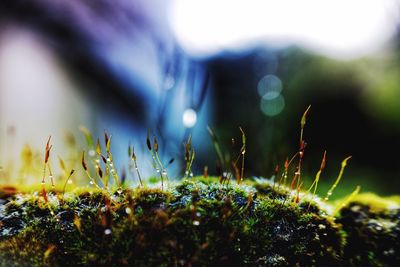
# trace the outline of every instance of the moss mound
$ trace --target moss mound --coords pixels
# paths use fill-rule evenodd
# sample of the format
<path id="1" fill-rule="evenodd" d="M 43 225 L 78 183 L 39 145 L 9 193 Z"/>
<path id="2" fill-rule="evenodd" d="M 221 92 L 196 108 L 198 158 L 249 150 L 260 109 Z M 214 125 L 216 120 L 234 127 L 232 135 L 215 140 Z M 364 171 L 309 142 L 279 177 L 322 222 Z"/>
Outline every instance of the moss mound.
<path id="1" fill-rule="evenodd" d="M 248 183 L 243 185 L 221 185 L 212 179 L 208 180 L 195 179 L 172 185 L 165 191 L 155 188 L 142 188 L 118 190 L 112 193 L 100 190 L 89 191 L 81 190 L 66 194 L 48 193 L 47 203 L 38 193 L 9 196 L 0 202 L 0 266 L 218 266 L 335 266 L 342 265 L 344 244 L 343 235 L 339 225 L 321 208 L 314 202 L 310 204 L 304 195 L 298 204 L 287 189 L 272 188 L 271 184 Z"/>
<path id="2" fill-rule="evenodd" d="M 353 199 L 349 204 L 341 210 L 337 222 L 343 224 L 343 229 L 347 235 L 347 244 L 344 251 L 344 256 L 348 261 L 349 265 L 354 266 L 400 266 L 400 202 L 398 197 L 386 198 L 382 198 L 372 194 L 362 194 Z"/>

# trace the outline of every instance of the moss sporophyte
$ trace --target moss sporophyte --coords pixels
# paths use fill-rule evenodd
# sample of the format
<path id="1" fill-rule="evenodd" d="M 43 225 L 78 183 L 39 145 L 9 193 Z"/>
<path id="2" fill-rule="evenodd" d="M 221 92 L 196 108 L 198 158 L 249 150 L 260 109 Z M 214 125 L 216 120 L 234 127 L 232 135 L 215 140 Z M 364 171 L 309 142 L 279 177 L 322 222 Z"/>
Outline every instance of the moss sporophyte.
<path id="1" fill-rule="evenodd" d="M 52 155 L 51 137 L 45 145 L 43 176 L 36 185 L 28 186 L 5 185 L 0 187 L 0 266 L 400 266 L 400 197 L 383 198 L 370 193 L 359 193 L 360 187 L 343 200 L 327 202 L 343 176 L 348 157 L 344 160 L 336 180 L 323 199 L 316 194 L 320 177 L 326 163 L 326 152 L 324 152 L 319 170 L 309 188 L 301 190 L 305 178 L 300 173 L 306 145 L 302 135 L 309 107 L 302 117 L 299 150 L 292 158 L 286 159 L 281 169 L 276 165 L 272 179 L 258 178 L 244 179 L 246 140 L 244 129 L 240 128 L 241 144 L 237 149 L 233 138 L 231 157 L 225 157 L 215 132 L 209 128 L 218 161 L 218 176 L 208 176 L 208 166 L 204 168 L 204 176 L 192 176 L 192 166 L 195 156 L 191 137 L 185 142 L 183 151 L 186 164 L 181 180 L 169 178 L 167 170 L 173 159 L 164 165 L 158 152 L 161 144 L 149 131 L 146 143 L 154 166 L 154 177 L 145 180 L 140 173 L 140 162 L 131 145 L 128 149 L 128 155 L 131 162 L 128 174 L 137 176 L 135 186 L 126 184 L 126 174 L 118 175 L 111 151 L 111 135 L 104 133 L 104 151 L 98 139 L 95 143 L 91 134 L 86 128 L 81 128 L 87 140 L 87 149 L 74 159 L 76 164 L 59 159 L 62 175 L 53 177 L 51 166 Z M 24 148 L 23 173 L 28 173 L 35 161 L 26 156 L 28 148 Z M 87 186 L 76 186 L 78 180 L 86 180 Z"/>

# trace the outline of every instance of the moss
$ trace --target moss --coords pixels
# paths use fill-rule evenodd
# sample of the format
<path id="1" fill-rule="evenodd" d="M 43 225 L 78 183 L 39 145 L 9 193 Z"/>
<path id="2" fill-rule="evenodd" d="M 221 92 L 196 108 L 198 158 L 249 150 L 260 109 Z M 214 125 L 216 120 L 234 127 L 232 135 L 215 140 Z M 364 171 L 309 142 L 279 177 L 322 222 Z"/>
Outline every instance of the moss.
<path id="1" fill-rule="evenodd" d="M 345 207 L 341 209 L 338 218 L 338 223 L 342 224 L 347 236 L 347 245 L 345 246 L 344 257 L 348 260 L 348 264 L 352 266 L 400 266 L 400 205 L 397 197 L 383 198 L 370 193 L 366 193 L 357 196 Z"/>
<path id="2" fill-rule="evenodd" d="M 128 189 L 109 192 L 100 190 L 85 191 L 81 189 L 67 194 L 62 199 L 61 194 L 48 193 L 48 204 L 37 194 L 22 194 L 10 198 L 0 214 L 1 227 L 0 236 L 0 266 L 7 266 L 72 266 L 213 266 L 217 265 L 230 266 L 328 266 L 341 264 L 344 243 L 340 226 L 322 209 L 311 209 L 306 197 L 299 203 L 294 203 L 288 190 L 273 188 L 267 183 L 246 182 L 241 185 L 232 184 L 224 185 L 217 183 L 215 178 L 207 179 L 197 178 L 175 184 L 163 191 L 156 188 L 146 188 Z M 265 190 L 273 193 L 266 195 Z"/>
<path id="3" fill-rule="evenodd" d="M 47 193 L 47 203 L 38 192 L 20 193 L 8 187 L 0 196 L 0 266 L 217 266 L 391 266 L 400 264 L 400 204 L 397 197 L 382 198 L 373 194 L 356 195 L 346 206 L 340 209 L 336 219 L 329 215 L 332 207 L 319 199 L 303 193 L 291 192 L 288 188 L 275 185 L 267 180 L 246 181 L 239 185 L 233 183 L 221 185 L 216 178 L 196 178 L 173 184 L 164 191 L 156 187 L 130 188 L 107 191 L 98 189 L 78 188 L 63 195 L 56 191 Z"/>

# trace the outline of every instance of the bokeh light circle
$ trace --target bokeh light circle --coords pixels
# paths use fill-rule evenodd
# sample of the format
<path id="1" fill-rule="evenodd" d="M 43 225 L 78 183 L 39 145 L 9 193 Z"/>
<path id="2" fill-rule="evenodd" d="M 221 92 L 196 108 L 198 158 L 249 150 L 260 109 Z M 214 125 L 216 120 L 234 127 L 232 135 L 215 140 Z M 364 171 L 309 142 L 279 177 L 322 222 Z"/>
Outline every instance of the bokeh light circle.
<path id="1" fill-rule="evenodd" d="M 282 90 L 282 83 L 280 79 L 276 76 L 274 75 L 266 75 L 258 82 L 257 89 L 258 92 L 261 97 L 266 100 L 271 100 L 275 98 L 279 97 L 280 94 Z"/>
<path id="2" fill-rule="evenodd" d="M 268 116 L 271 117 L 275 116 L 281 113 L 283 110 L 285 106 L 285 101 L 283 96 L 281 95 L 279 95 L 279 96 L 273 99 L 269 99 L 261 98 L 260 104 L 260 108 L 263 113 Z"/>
<path id="3" fill-rule="evenodd" d="M 196 124 L 197 120 L 197 115 L 196 111 L 190 108 L 188 108 L 183 112 L 182 119 L 183 125 L 187 128 L 191 128 Z"/>

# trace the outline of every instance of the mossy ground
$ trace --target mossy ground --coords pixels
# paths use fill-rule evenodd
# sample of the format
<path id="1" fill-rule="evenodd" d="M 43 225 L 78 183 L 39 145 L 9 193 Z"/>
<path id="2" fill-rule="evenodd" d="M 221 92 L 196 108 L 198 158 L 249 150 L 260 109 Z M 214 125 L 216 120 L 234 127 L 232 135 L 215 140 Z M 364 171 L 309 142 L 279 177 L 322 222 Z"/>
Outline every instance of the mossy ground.
<path id="1" fill-rule="evenodd" d="M 344 251 L 344 256 L 352 266 L 400 266 L 400 201 L 398 197 L 386 198 L 382 198 L 370 193 L 359 195 L 354 198 L 351 203 L 342 209 L 338 217 L 337 222 L 343 225 L 343 229 L 347 235 L 347 244 Z"/>
<path id="2" fill-rule="evenodd" d="M 108 191 L 95 189 L 79 188 L 65 194 L 54 192 L 47 192 L 47 203 L 39 192 L 15 194 L 12 189 L 2 190 L 0 206 L 0 266 L 293 266 L 398 266 L 400 262 L 399 246 L 400 238 L 400 207 L 397 199 L 385 199 L 366 194 L 357 196 L 340 211 L 336 218 L 330 215 L 330 206 L 301 192 L 298 200 L 297 194 L 282 186 L 275 186 L 267 181 L 246 182 L 240 185 L 232 184 L 223 185 L 213 178 L 195 178 L 176 183 L 162 190 L 158 187 L 139 187 L 135 189 L 123 189 Z"/>

